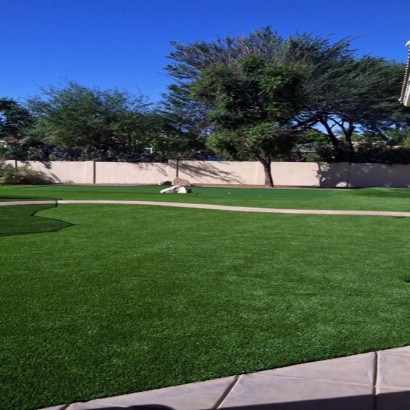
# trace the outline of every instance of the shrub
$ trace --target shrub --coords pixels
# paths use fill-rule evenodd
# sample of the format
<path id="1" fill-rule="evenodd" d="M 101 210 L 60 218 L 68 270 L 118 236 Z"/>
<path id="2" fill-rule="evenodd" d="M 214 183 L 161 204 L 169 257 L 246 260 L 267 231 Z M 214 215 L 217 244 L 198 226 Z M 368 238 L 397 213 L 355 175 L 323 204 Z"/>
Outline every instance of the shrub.
<path id="1" fill-rule="evenodd" d="M 51 180 L 40 171 L 36 171 L 30 168 L 26 165 L 20 166 L 16 168 L 5 162 L 4 160 L 0 160 L 0 185 L 16 185 L 20 184 L 29 185 L 34 185 L 51 183 Z"/>

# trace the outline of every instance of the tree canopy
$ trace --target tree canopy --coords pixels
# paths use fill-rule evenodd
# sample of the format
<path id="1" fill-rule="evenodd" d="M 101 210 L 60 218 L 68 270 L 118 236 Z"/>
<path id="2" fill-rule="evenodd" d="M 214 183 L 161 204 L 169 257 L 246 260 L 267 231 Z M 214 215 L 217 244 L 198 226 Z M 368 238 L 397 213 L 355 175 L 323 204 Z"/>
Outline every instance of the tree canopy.
<path id="1" fill-rule="evenodd" d="M 27 105 L 36 118 L 38 123 L 37 130 L 45 139 L 58 146 L 93 148 L 105 148 L 117 143 L 132 145 L 143 145 L 144 136 L 151 131 L 151 120 L 149 116 L 149 106 L 143 96 L 135 96 L 126 91 L 116 89 L 102 91 L 97 88 L 86 88 L 74 82 L 69 82 L 66 87 L 60 89 L 52 87 L 43 90 L 43 95 L 29 100 Z"/>
<path id="2" fill-rule="evenodd" d="M 25 137 L 34 124 L 34 119 L 29 110 L 24 107 L 12 99 L 6 98 L 0 98 L 0 139 L 7 141 L 11 140 L 12 141 L 19 140 Z"/>
<path id="3" fill-rule="evenodd" d="M 172 43 L 174 50 L 167 55 L 172 61 L 165 67 L 175 82 L 169 91 L 168 98 L 172 98 L 176 91 L 185 95 L 184 101 L 188 111 L 192 101 L 189 97 L 189 85 L 196 80 L 203 70 L 213 66 L 233 67 L 237 59 L 249 56 L 257 56 L 266 62 L 278 65 L 285 64 L 303 64 L 306 68 L 304 86 L 307 97 L 301 110 L 294 118 L 293 127 L 302 130 L 315 130 L 325 135 L 334 146 L 338 145 L 342 134 L 346 143 L 351 146 L 351 136 L 356 132 L 364 132 L 379 133 L 392 127 L 400 127 L 408 124 L 408 113 L 397 101 L 401 87 L 404 65 L 399 63 L 372 56 L 357 57 L 356 52 L 352 47 L 353 38 L 346 38 L 336 41 L 329 38 L 316 37 L 306 33 L 294 35 L 284 38 L 266 26 L 247 35 L 221 38 L 209 42 L 198 41 L 184 45 L 176 42 Z M 210 109 L 204 104 L 199 108 L 205 113 Z"/>
<path id="4" fill-rule="evenodd" d="M 235 159 L 251 158 L 261 162 L 265 171 L 265 185 L 272 187 L 273 183 L 270 167 L 272 159 L 279 154 L 289 152 L 293 144 L 296 133 L 292 126 L 292 120 L 298 113 L 303 105 L 305 95 L 303 87 L 304 67 L 300 65 L 279 64 L 269 63 L 257 56 L 248 56 L 237 58 L 230 67 L 222 65 L 213 65 L 202 70 L 198 77 L 191 85 L 191 95 L 195 98 L 210 104 L 212 108 L 208 112 L 208 119 L 215 127 L 207 142 L 209 146 Z"/>

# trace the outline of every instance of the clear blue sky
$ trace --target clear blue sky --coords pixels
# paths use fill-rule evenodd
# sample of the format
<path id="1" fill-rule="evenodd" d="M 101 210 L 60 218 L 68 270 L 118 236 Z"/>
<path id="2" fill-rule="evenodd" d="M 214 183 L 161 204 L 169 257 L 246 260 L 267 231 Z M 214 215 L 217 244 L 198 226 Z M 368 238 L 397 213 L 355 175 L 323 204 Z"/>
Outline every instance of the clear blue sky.
<path id="1" fill-rule="evenodd" d="M 410 0 L 0 0 L 0 37 L 1 41 L 0 86 L 0 96 L 23 100 L 27 97 L 40 94 L 40 87 L 64 85 L 64 79 L 75 81 L 84 86 L 105 89 L 118 87 L 138 94 L 138 89 L 154 103 L 170 82 L 163 68 L 167 63 L 166 54 L 172 50 L 170 40 L 186 43 L 199 39 L 209 41 L 219 36 L 245 34 L 268 24 L 281 35 L 306 32 L 321 36 L 332 35 L 335 40 L 348 36 L 361 36 L 353 43 L 359 55 L 369 54 L 403 62 L 407 59 L 407 50 L 404 46 L 410 38 Z"/>

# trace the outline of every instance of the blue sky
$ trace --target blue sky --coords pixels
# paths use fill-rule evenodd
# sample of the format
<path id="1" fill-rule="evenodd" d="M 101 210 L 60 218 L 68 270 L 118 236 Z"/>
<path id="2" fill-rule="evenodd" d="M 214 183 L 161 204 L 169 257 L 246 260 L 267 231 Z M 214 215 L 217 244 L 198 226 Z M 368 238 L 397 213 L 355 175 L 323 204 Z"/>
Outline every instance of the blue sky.
<path id="1" fill-rule="evenodd" d="M 1 40 L 0 97 L 8 97 L 23 101 L 27 98 L 41 93 L 40 88 L 50 86 L 62 86 L 65 80 L 71 80 L 88 87 L 96 86 L 101 89 L 122 88 L 136 94 L 140 91 L 153 102 L 160 100 L 160 92 L 165 92 L 170 80 L 163 69 L 167 62 L 166 56 L 172 49 L 170 41 L 186 43 L 198 40 L 211 41 L 218 36 L 245 34 L 261 27 L 269 25 L 281 35 L 286 36 L 295 32 L 306 32 L 325 37 L 330 35 L 336 40 L 348 36 L 359 37 L 353 43 L 359 55 L 368 54 L 405 62 L 407 55 L 405 44 L 410 38 L 410 0 L 194 0 L 0 0 L 0 36 Z"/>

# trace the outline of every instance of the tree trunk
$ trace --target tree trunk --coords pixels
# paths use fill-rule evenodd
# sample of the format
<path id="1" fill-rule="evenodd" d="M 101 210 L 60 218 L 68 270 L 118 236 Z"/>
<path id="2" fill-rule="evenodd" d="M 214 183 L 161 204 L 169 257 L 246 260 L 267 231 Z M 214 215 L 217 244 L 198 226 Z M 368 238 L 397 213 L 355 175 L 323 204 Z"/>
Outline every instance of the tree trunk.
<path id="1" fill-rule="evenodd" d="M 344 129 L 346 144 L 349 150 L 353 151 L 354 149 L 351 139 L 355 129 L 354 125 L 351 123 L 349 123 L 349 127 L 346 129 Z"/>
<path id="2" fill-rule="evenodd" d="M 264 171 L 265 175 L 265 187 L 274 187 L 273 178 L 272 179 L 271 168 L 271 161 L 270 159 L 264 160 L 266 159 L 258 159 L 261 163 L 263 166 Z"/>
<path id="3" fill-rule="evenodd" d="M 334 133 L 333 133 L 332 129 L 324 118 L 320 118 L 319 122 L 323 125 L 327 132 L 327 134 L 331 141 L 334 147 L 336 147 L 339 145 L 339 141 Z"/>

